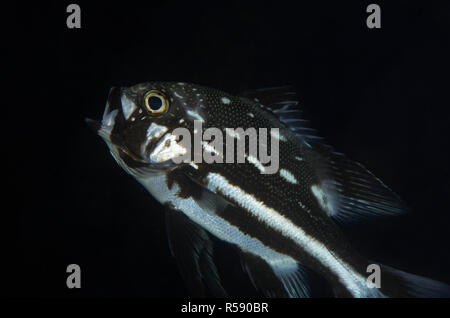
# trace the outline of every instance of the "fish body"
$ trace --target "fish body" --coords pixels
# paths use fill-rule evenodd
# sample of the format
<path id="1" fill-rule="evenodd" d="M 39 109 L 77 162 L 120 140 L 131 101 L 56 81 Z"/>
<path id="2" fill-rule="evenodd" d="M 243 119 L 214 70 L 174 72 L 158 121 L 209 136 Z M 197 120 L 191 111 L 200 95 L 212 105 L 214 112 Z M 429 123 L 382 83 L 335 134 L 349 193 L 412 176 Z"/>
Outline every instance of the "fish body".
<path id="1" fill-rule="evenodd" d="M 126 88 L 112 88 L 101 123 L 90 122 L 105 141 L 117 163 L 147 189 L 166 209 L 166 219 L 171 251 L 177 259 L 182 274 L 193 294 L 203 296 L 207 290 L 218 296 L 227 296 L 214 263 L 211 235 L 236 247 L 239 251 L 244 268 L 255 286 L 268 297 L 310 297 L 311 271 L 321 275 L 328 281 L 337 297 L 366 297 L 433 296 L 448 292 L 448 286 L 432 280 L 409 274 L 381 265 L 381 287 L 377 288 L 368 284 L 367 266 L 371 263 L 353 249 L 339 227 L 344 223 L 355 223 L 366 218 L 401 214 L 405 212 L 404 204 L 389 188 L 361 165 L 336 152 L 320 138 L 303 117 L 294 93 L 286 87 L 249 91 L 237 96 L 214 89 L 187 83 L 150 82 Z M 271 152 L 270 163 L 254 154 L 246 147 L 243 151 L 243 161 L 224 162 L 238 152 L 239 140 L 251 140 L 232 128 L 240 128 L 244 131 L 266 129 L 267 134 L 258 140 L 271 139 L 264 146 Z M 202 134 L 210 128 L 222 132 L 222 140 L 207 138 Z M 179 127 L 190 133 L 181 140 L 175 132 Z M 217 146 L 231 141 L 235 143 L 231 148 Z M 211 163 L 204 159 L 208 154 L 216 159 Z M 175 162 L 184 155 L 188 160 Z"/>

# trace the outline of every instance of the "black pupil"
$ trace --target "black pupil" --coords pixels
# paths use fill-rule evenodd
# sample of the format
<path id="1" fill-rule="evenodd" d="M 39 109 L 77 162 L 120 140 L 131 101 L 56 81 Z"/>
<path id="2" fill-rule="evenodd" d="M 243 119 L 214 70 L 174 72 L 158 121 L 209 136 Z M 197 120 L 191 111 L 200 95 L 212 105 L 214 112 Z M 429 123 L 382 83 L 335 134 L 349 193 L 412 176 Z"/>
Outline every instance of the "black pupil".
<path id="1" fill-rule="evenodd" d="M 161 98 L 156 96 L 150 96 L 148 99 L 148 104 L 151 109 L 155 111 L 160 110 L 160 109 L 162 106 L 163 102 Z"/>

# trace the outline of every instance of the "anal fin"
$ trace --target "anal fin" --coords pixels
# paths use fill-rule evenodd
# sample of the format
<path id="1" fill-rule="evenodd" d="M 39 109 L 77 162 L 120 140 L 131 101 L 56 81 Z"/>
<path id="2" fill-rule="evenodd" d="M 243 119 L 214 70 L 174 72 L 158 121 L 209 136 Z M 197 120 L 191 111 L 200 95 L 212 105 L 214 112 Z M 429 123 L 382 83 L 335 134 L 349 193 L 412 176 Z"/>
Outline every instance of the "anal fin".
<path id="1" fill-rule="evenodd" d="M 279 265 L 271 265 L 261 258 L 250 253 L 241 252 L 241 256 L 242 266 L 249 276 L 256 289 L 263 293 L 266 297 L 279 298 L 307 298 L 311 297 L 309 270 L 299 263 L 294 261 L 287 261 Z"/>

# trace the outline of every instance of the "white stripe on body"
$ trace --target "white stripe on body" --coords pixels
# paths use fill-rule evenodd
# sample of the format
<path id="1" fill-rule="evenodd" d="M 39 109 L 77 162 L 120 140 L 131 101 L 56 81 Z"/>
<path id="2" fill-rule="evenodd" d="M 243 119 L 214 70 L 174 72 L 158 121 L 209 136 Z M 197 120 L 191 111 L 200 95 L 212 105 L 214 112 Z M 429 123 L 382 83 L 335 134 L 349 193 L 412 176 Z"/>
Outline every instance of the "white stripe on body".
<path id="1" fill-rule="evenodd" d="M 143 178 L 137 174 L 125 164 L 118 154 L 118 149 L 113 145 L 107 142 L 113 156 L 120 166 L 127 172 L 133 176 L 161 203 L 171 203 L 175 208 L 180 210 L 193 221 L 217 237 L 229 243 L 237 245 L 242 250 L 258 256 L 265 260 L 274 270 L 278 271 L 277 275 L 291 272 L 296 269 L 297 261 L 290 256 L 278 252 L 265 245 L 259 240 L 248 235 L 232 224 L 217 215 L 211 210 L 205 210 L 192 198 L 181 198 L 176 195 L 179 189 L 176 183 L 169 190 L 166 181 L 166 175 L 162 173 Z M 238 203 L 243 208 L 285 236 L 290 238 L 299 243 L 299 245 L 338 275 L 351 294 L 356 297 L 383 296 L 377 289 L 367 289 L 365 278 L 356 273 L 351 267 L 337 258 L 322 244 L 306 234 L 303 230 L 281 215 L 238 187 L 231 184 L 223 177 L 215 172 L 207 175 L 208 183 L 208 188 L 213 191 L 220 189 L 224 194 Z"/>
<path id="2" fill-rule="evenodd" d="M 215 193 L 218 189 L 226 196 L 234 201 L 243 208 L 252 214 L 258 219 L 277 231 L 282 235 L 291 239 L 307 252 L 338 276 L 351 294 L 356 297 L 366 297 L 371 292 L 375 293 L 379 292 L 370 290 L 366 287 L 366 278 L 357 273 L 353 268 L 341 260 L 324 246 L 323 244 L 307 234 L 304 230 L 285 217 L 244 191 L 240 188 L 232 184 L 225 178 L 217 173 L 209 173 L 207 176 L 208 183 L 207 188 Z"/>
<path id="3" fill-rule="evenodd" d="M 282 272 L 288 272 L 297 268 L 297 262 L 292 257 L 278 252 L 265 245 L 257 239 L 250 236 L 243 232 L 238 228 L 219 216 L 213 211 L 202 208 L 193 198 L 181 198 L 176 195 L 179 191 L 179 187 L 176 183 L 172 186 L 172 190 L 167 188 L 166 177 L 165 173 L 151 177 L 143 178 L 135 178 L 162 204 L 170 202 L 175 208 L 181 211 L 193 221 L 207 230 L 220 239 L 232 244 L 239 246 L 242 250 L 259 256 L 275 269 Z"/>

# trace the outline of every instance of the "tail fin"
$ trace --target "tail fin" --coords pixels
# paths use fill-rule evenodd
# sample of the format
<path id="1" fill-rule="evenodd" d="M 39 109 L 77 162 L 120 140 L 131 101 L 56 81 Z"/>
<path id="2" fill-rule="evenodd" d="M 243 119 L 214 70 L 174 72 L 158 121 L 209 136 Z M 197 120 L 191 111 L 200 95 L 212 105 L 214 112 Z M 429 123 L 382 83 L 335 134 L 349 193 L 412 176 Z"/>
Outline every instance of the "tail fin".
<path id="1" fill-rule="evenodd" d="M 380 291 L 385 295 L 389 297 L 406 297 L 429 298 L 450 298 L 450 285 L 431 279 L 412 274 L 407 273 L 384 265 L 380 265 L 381 269 L 381 287 Z"/>

